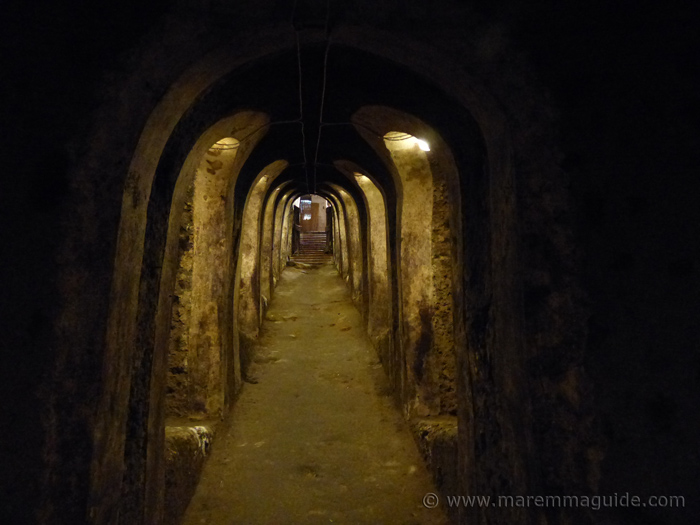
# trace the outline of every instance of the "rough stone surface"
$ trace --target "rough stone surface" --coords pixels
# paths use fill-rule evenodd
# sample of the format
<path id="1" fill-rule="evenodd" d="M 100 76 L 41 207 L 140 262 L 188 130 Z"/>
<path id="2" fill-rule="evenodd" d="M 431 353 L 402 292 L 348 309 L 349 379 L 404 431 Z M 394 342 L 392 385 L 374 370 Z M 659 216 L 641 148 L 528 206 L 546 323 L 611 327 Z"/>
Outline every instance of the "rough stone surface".
<path id="1" fill-rule="evenodd" d="M 188 427 L 166 427 L 165 434 L 165 499 L 168 503 L 165 512 L 165 523 L 179 523 L 196 489 L 206 458 L 210 453 L 214 438 L 213 433 L 208 427 L 202 426 Z"/>
<path id="2" fill-rule="evenodd" d="M 190 409 L 188 389 L 188 375 L 189 329 L 192 304 L 191 296 L 194 247 L 193 239 L 194 229 L 192 210 L 192 197 L 194 185 L 189 192 L 181 218 L 179 242 L 179 266 L 176 279 L 175 296 L 173 302 L 173 310 L 171 322 L 171 335 L 168 359 L 168 383 L 166 397 L 166 409 L 169 414 L 175 416 L 184 416 L 188 414 Z"/>
<path id="3" fill-rule="evenodd" d="M 432 475 L 438 489 L 444 497 L 458 495 L 460 491 L 459 482 L 457 417 L 442 417 L 411 420 L 411 430 L 428 469 Z M 458 508 L 446 506 L 447 513 L 455 521 L 458 515 Z"/>

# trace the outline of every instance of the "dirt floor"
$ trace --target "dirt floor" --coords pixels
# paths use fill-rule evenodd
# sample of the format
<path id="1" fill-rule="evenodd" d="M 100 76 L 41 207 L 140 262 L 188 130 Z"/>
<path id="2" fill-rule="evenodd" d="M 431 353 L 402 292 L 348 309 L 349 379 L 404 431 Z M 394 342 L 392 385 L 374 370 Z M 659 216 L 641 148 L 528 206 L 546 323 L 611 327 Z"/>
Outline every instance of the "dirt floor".
<path id="1" fill-rule="evenodd" d="M 360 315 L 351 302 L 349 292 L 331 264 L 310 271 L 287 267 L 276 290 L 262 329 L 257 355 L 248 378 L 255 383 L 246 383 L 231 416 L 231 423 L 219 428 L 210 458 L 205 466 L 199 486 L 183 521 L 185 525 L 206 524 L 400 524 L 433 525 L 448 523 L 441 509 L 426 509 L 422 503 L 425 493 L 436 492 L 403 418 L 393 404 L 386 387 L 384 374 L 364 330 Z"/>

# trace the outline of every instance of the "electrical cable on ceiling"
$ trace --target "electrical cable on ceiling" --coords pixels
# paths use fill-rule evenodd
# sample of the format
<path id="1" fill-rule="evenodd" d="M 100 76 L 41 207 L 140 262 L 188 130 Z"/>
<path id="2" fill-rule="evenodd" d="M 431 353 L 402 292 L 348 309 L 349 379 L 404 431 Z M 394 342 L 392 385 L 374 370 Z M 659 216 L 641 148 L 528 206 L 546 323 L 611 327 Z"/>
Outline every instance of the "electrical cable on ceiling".
<path id="1" fill-rule="evenodd" d="M 299 109 L 301 125 L 302 145 L 302 149 L 307 188 L 310 192 L 310 185 L 308 167 L 308 163 L 306 153 L 305 123 L 303 119 L 303 111 L 302 72 L 301 55 L 299 37 L 299 33 L 295 28 L 295 36 L 297 52 L 298 73 L 299 87 L 298 89 L 299 93 Z"/>
<path id="2" fill-rule="evenodd" d="M 299 0 L 295 0 L 293 6 L 290 22 L 294 28 L 297 59 L 298 80 L 299 116 L 296 120 L 289 120 L 270 122 L 260 126 L 238 140 L 237 144 L 218 146 L 214 145 L 208 149 L 226 151 L 238 149 L 242 143 L 250 138 L 262 129 L 276 125 L 285 124 L 301 124 L 302 146 L 303 163 L 296 163 L 288 166 L 304 166 L 307 191 L 311 193 L 316 191 L 317 183 L 317 166 L 332 167 L 332 165 L 318 162 L 322 131 L 325 126 L 347 126 L 360 127 L 370 132 L 378 138 L 390 141 L 400 141 L 415 138 L 411 135 L 406 133 L 398 136 L 390 137 L 382 136 L 378 131 L 360 123 L 346 122 L 323 122 L 323 118 L 326 98 L 328 70 L 328 60 L 331 43 L 330 26 L 330 0 L 326 2 L 325 36 L 327 40 L 324 54 L 323 73 L 319 118 L 319 125 L 314 158 L 313 184 L 310 179 L 308 158 L 306 152 L 306 139 L 303 102 L 303 73 L 299 32 L 295 24 L 295 19 Z"/>
<path id="3" fill-rule="evenodd" d="M 320 108 L 319 119 L 319 123 L 314 161 L 314 191 L 316 188 L 317 181 L 316 170 L 316 166 L 318 163 L 318 157 L 321 139 L 325 99 L 327 80 L 327 68 L 330 45 L 330 37 L 327 42 L 324 58 L 324 69 Z"/>
<path id="4" fill-rule="evenodd" d="M 326 37 L 326 47 L 324 55 L 323 74 L 323 78 L 320 109 L 319 114 L 319 122 L 314 162 L 314 172 L 313 183 L 314 191 L 316 190 L 317 176 L 318 153 L 319 153 L 321 139 L 326 88 L 327 82 L 328 62 L 328 58 L 331 40 L 329 31 L 330 13 L 330 0 L 327 0 L 326 5 L 326 15 L 324 32 Z"/>
<path id="5" fill-rule="evenodd" d="M 305 123 L 303 119 L 303 93 L 302 89 L 303 83 L 302 68 L 300 44 L 299 35 L 299 31 L 296 26 L 295 21 L 298 5 L 298 0 L 294 0 L 291 16 L 290 23 L 294 29 L 297 58 L 298 74 L 299 115 L 299 121 L 301 124 L 302 146 L 302 152 L 304 163 L 304 167 L 307 189 L 308 191 L 310 189 L 310 185 L 308 167 L 308 163 L 306 151 Z"/>
<path id="6" fill-rule="evenodd" d="M 250 138 L 261 130 L 275 125 L 286 124 L 302 124 L 302 139 L 304 134 L 303 125 L 302 81 L 301 72 L 301 62 L 298 32 L 295 27 L 296 44 L 299 78 L 298 86 L 299 94 L 299 117 L 294 120 L 275 121 L 266 123 L 256 128 L 242 138 L 232 137 L 238 139 L 238 144 L 224 145 L 217 146 L 216 143 L 208 149 L 212 150 L 217 150 L 224 151 L 238 149 L 242 143 Z M 290 21 L 291 25 L 294 26 L 294 20 L 298 4 L 298 0 L 294 0 Z M 236 133 L 233 130 L 232 135 Z M 305 163 L 306 159 L 304 154 Z"/>
<path id="7" fill-rule="evenodd" d="M 294 120 L 286 120 L 270 122 L 256 128 L 242 138 L 233 137 L 238 139 L 238 144 L 218 146 L 214 145 L 208 149 L 215 150 L 231 150 L 238 149 L 243 142 L 249 139 L 259 131 L 266 128 L 276 125 L 287 124 L 301 124 L 302 142 L 302 151 L 304 160 L 303 164 L 292 164 L 289 166 L 305 165 L 307 189 L 309 188 L 308 163 L 306 154 L 305 139 L 305 133 L 303 116 L 303 95 L 302 88 L 303 82 L 301 60 L 301 55 L 299 37 L 299 32 L 295 29 L 295 35 L 297 56 L 298 76 L 299 110 L 299 117 Z M 292 25 L 294 25 L 294 20 L 297 8 L 298 0 L 295 0 L 293 7 L 291 18 Z"/>

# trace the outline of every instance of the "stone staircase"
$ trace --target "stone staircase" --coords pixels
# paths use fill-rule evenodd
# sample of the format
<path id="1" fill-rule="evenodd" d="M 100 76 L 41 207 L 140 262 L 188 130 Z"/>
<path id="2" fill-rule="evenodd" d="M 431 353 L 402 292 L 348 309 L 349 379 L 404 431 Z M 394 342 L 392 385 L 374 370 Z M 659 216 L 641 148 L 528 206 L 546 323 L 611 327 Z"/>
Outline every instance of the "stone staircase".
<path id="1" fill-rule="evenodd" d="M 324 253 L 326 246 L 326 232 L 302 232 L 300 235 L 300 248 L 299 252 L 291 257 L 292 261 L 296 263 L 311 264 L 324 264 L 332 261 L 332 255 Z"/>

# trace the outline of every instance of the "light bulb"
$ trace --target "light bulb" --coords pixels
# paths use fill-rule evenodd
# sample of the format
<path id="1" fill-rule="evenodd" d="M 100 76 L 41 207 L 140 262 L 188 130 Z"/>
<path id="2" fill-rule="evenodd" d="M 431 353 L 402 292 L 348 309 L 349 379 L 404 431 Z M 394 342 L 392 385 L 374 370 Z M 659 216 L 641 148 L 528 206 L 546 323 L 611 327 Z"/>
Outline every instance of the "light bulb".
<path id="1" fill-rule="evenodd" d="M 419 147 L 422 151 L 430 151 L 430 148 L 427 142 L 423 140 L 419 139 L 416 139 L 416 141 Z"/>

